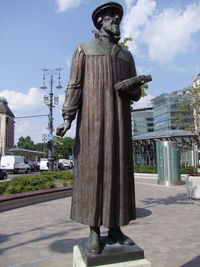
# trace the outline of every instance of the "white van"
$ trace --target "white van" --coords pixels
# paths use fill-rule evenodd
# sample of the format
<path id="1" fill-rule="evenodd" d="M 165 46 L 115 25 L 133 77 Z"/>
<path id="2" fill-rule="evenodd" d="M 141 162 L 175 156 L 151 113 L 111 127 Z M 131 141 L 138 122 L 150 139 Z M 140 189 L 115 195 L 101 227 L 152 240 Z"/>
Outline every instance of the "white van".
<path id="1" fill-rule="evenodd" d="M 40 161 L 39 165 L 40 167 L 40 171 L 48 171 L 48 159 L 46 158 L 41 158 Z"/>
<path id="2" fill-rule="evenodd" d="M 10 155 L 6 155 L 1 157 L 1 163 L 0 167 L 8 172 L 18 173 L 19 172 L 23 172 L 27 173 L 28 171 L 28 164 L 25 163 L 25 158 L 22 156 Z"/>

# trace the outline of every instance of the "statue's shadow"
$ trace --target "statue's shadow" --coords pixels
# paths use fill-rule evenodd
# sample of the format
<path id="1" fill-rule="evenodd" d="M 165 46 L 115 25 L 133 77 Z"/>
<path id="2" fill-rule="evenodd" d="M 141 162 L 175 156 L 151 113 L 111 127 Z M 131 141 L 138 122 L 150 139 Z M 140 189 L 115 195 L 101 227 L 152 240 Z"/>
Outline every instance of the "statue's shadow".
<path id="1" fill-rule="evenodd" d="M 78 244 L 78 240 L 74 238 L 75 239 L 70 238 L 69 239 L 65 239 L 57 240 L 53 242 L 49 245 L 49 248 L 53 251 L 55 251 L 59 253 L 72 253 L 73 251 L 73 247 Z"/>
<path id="2" fill-rule="evenodd" d="M 77 246 L 79 242 L 80 241 L 75 238 L 73 238 L 68 239 L 63 239 L 52 242 L 49 247 L 52 251 L 55 251 L 61 253 L 71 253 L 73 250 L 73 248 L 76 244 Z M 149 210 L 144 208 L 136 208 L 136 220 L 140 218 L 146 217 L 151 215 L 153 213 Z M 102 240 L 102 251 L 106 245 L 113 245 L 117 242 L 115 242 L 106 238 L 108 237 L 103 236 L 101 242 Z M 85 243 L 88 238 L 81 238 L 82 242 Z M 105 234 L 103 230 L 102 234 Z"/>
<path id="3" fill-rule="evenodd" d="M 85 247 L 88 239 L 88 237 L 84 237 L 86 238 L 76 239 L 67 239 L 57 240 L 53 242 L 49 245 L 49 248 L 53 251 L 55 251 L 61 253 L 70 253 L 74 250 L 73 249 L 74 246 L 80 244 L 78 243 L 84 244 Z M 103 250 L 106 245 L 111 245 L 116 244 L 116 242 L 111 240 L 106 237 L 108 236 L 102 236 L 101 239 L 101 251 L 103 251 Z"/>
<path id="4" fill-rule="evenodd" d="M 149 216 L 152 214 L 152 211 L 149 210 L 145 208 L 136 208 L 136 219 L 137 219 Z"/>

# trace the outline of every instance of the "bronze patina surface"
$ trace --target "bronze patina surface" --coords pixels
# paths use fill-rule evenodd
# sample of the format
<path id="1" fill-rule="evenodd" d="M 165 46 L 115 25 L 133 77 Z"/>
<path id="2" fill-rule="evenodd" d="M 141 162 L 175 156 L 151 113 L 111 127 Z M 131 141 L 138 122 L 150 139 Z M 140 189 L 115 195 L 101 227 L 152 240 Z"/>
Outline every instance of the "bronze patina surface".
<path id="1" fill-rule="evenodd" d="M 63 136 L 71 125 L 77 114 L 76 141 L 74 153 L 75 158 L 74 179 L 71 215 L 71 219 L 90 226 L 90 236 L 88 240 L 89 248 L 93 253 L 100 253 L 100 231 L 99 227 L 102 225 L 109 228 L 109 235 L 118 240 L 120 244 L 133 245 L 133 241 L 122 233 L 119 226 L 126 225 L 130 221 L 135 219 L 135 198 L 133 168 L 131 122 L 131 100 L 138 101 L 141 96 L 140 86 L 145 81 L 140 79 L 128 80 L 136 76 L 136 72 L 134 60 L 130 52 L 119 46 L 118 42 L 120 38 L 120 30 L 119 26 L 123 14 L 123 10 L 122 6 L 114 2 L 109 2 L 102 5 L 95 10 L 92 17 L 95 25 L 99 31 L 93 40 L 78 45 L 74 53 L 72 61 L 70 79 L 68 84 L 66 97 L 62 112 L 64 120 L 64 123 L 56 129 L 58 135 Z M 121 90 L 120 89 L 120 82 L 123 82 Z M 117 90 L 113 87 L 117 84 Z"/>

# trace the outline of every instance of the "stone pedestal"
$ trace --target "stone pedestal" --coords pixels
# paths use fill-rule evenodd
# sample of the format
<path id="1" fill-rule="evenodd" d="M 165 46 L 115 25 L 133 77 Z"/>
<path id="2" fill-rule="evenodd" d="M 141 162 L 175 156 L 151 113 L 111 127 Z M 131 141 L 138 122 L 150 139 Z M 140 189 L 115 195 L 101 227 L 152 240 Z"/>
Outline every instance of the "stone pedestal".
<path id="1" fill-rule="evenodd" d="M 188 176 L 186 179 L 187 195 L 188 198 L 196 199 L 200 199 L 200 177 L 198 176 Z"/>
<path id="2" fill-rule="evenodd" d="M 117 244 L 107 244 L 103 239 L 102 246 L 102 252 L 96 255 L 88 251 L 86 245 L 85 241 L 81 240 L 77 246 L 74 246 L 73 257 L 73 267 L 93 267 L 97 266 L 102 267 L 102 266 L 109 267 L 151 267 L 151 263 L 144 258 L 144 251 L 138 246 L 136 244 L 132 246 L 125 246 Z"/>

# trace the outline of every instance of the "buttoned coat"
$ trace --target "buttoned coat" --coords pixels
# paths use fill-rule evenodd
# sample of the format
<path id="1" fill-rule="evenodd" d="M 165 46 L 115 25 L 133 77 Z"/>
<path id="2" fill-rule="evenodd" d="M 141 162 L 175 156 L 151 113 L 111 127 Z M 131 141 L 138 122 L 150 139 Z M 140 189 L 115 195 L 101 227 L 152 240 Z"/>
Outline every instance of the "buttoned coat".
<path id="1" fill-rule="evenodd" d="M 74 179 L 72 203 L 71 214 L 72 219 L 91 226 L 98 226 L 113 227 L 128 224 L 129 221 L 135 219 L 135 198 L 133 168 L 132 149 L 131 120 L 130 96 L 114 91 L 114 84 L 134 76 L 136 76 L 135 64 L 131 53 L 116 44 L 110 49 L 106 48 L 100 38 L 96 38 L 93 40 L 79 45 L 74 54 L 72 61 L 70 80 L 68 85 L 66 99 L 63 108 L 63 118 L 72 121 L 78 112 L 77 119 L 75 153 L 75 158 Z M 137 101 L 140 97 L 140 93 L 132 96 L 132 100 Z"/>

